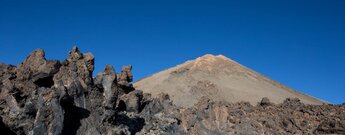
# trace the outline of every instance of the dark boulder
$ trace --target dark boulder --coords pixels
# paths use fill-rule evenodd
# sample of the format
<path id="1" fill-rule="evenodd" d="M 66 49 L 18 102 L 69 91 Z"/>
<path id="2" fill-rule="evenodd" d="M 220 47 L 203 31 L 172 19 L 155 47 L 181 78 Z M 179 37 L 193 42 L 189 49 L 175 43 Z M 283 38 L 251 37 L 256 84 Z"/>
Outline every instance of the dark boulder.
<path id="1" fill-rule="evenodd" d="M 123 102 L 125 106 L 125 111 L 130 112 L 140 113 L 143 107 L 144 103 L 142 103 L 143 99 L 143 92 L 141 91 L 136 90 L 134 91 L 133 91 L 129 93 L 122 96 L 121 95 L 120 102 Z"/>
<path id="2" fill-rule="evenodd" d="M 272 104 L 268 98 L 266 97 L 262 98 L 262 99 L 260 103 L 260 105 L 266 107 L 264 106 L 268 106 L 272 105 Z"/>

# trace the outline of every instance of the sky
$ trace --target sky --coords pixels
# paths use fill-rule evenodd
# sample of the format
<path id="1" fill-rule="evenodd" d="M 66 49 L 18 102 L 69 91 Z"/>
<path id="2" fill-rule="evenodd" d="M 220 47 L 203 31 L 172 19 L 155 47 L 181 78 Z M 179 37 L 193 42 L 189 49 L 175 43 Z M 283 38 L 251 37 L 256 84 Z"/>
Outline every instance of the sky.
<path id="1" fill-rule="evenodd" d="M 0 62 L 17 65 L 24 60 L 29 53 L 37 48 L 45 49 L 47 59 L 53 59 L 62 60 L 67 58 L 67 53 L 76 44 L 82 52 L 92 52 L 95 57 L 95 74 L 103 70 L 106 64 L 112 64 L 118 73 L 124 65 L 133 64 L 133 73 L 136 80 L 192 59 L 208 54 L 222 54 L 256 71 L 299 91 L 329 102 L 337 104 L 345 102 L 345 0 L 240 0 L 236 1 L 228 0 L 221 1 L 217 0 L 204 1 L 180 0 L 139 1 L 131 0 L 120 1 L 84 0 L 0 0 Z"/>

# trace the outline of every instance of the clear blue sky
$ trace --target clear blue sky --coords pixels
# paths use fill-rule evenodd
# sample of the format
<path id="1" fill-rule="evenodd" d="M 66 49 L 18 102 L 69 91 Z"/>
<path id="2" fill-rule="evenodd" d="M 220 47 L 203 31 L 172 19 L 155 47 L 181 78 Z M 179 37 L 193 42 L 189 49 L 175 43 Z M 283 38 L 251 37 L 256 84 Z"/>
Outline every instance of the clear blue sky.
<path id="1" fill-rule="evenodd" d="M 92 52 L 96 58 L 96 73 L 102 70 L 106 64 L 112 64 L 118 72 L 123 65 L 132 64 L 136 80 L 188 60 L 207 54 L 222 54 L 282 83 L 300 91 L 333 103 L 340 103 L 345 102 L 345 0 L 255 0 L 251 1 L 243 0 L 233 1 L 227 0 L 221 1 L 213 0 L 205 1 L 199 0 L 195 1 L 183 0 L 136 1 L 116 2 L 96 0 L 65 1 L 61 0 L 42 0 L 38 1 L 32 0 L 0 0 L 0 62 L 18 65 L 34 48 L 44 48 L 47 59 L 63 59 L 67 57 L 67 53 L 76 43 L 82 52 Z"/>

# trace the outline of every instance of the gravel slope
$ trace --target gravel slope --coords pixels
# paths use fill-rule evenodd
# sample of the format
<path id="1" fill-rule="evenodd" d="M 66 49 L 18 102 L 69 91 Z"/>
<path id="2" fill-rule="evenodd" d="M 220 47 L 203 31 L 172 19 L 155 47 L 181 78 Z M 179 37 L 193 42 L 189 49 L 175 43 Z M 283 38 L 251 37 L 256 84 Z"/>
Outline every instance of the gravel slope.
<path id="1" fill-rule="evenodd" d="M 169 94 L 176 105 L 183 106 L 190 106 L 197 102 L 203 95 L 217 101 L 226 101 L 230 102 L 247 101 L 254 105 L 264 97 L 268 97 L 273 103 L 282 103 L 285 98 L 299 98 L 303 103 L 310 104 L 321 104 L 325 102 L 294 90 L 254 71 L 222 55 L 215 56 L 210 54 L 192 60 L 160 72 L 146 78 L 140 80 L 134 84 L 135 88 L 151 94 L 155 96 L 162 92 Z"/>

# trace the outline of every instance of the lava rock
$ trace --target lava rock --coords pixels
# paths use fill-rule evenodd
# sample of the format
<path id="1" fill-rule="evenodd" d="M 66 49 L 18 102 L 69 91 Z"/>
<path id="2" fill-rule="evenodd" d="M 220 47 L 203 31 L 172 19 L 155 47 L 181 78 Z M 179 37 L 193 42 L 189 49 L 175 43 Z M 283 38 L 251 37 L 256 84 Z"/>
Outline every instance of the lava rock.
<path id="1" fill-rule="evenodd" d="M 261 106 L 270 106 L 272 104 L 268 98 L 266 97 L 262 98 L 262 99 L 260 103 Z"/>
<path id="2" fill-rule="evenodd" d="M 0 128 L 1 134 L 36 135 L 101 135 L 105 134 L 110 135 L 121 134 L 125 135 L 144 134 L 165 134 L 169 135 L 178 134 L 278 134 L 345 134 L 345 105 L 334 105 L 330 104 L 316 105 L 302 104 L 298 98 L 289 98 L 280 104 L 272 104 L 267 98 L 263 98 L 261 102 L 254 106 L 247 102 L 229 103 L 221 101 L 216 101 L 203 97 L 194 106 L 186 108 L 174 106 L 168 94 L 161 93 L 155 97 L 134 88 L 131 82 L 133 81 L 132 66 L 125 66 L 118 75 L 112 65 L 106 65 L 105 69 L 92 79 L 94 67 L 94 56 L 90 53 L 83 53 L 75 46 L 68 54 L 68 58 L 62 61 L 46 60 L 44 51 L 40 49 L 34 51 L 17 67 L 0 63 Z"/>
<path id="3" fill-rule="evenodd" d="M 140 113 L 143 107 L 143 102 L 142 104 L 143 98 L 143 92 L 141 91 L 136 90 L 134 91 L 133 91 L 127 94 L 123 95 L 120 99 L 121 101 L 119 102 L 123 102 L 125 105 L 125 109 L 123 110 L 130 112 Z"/>

